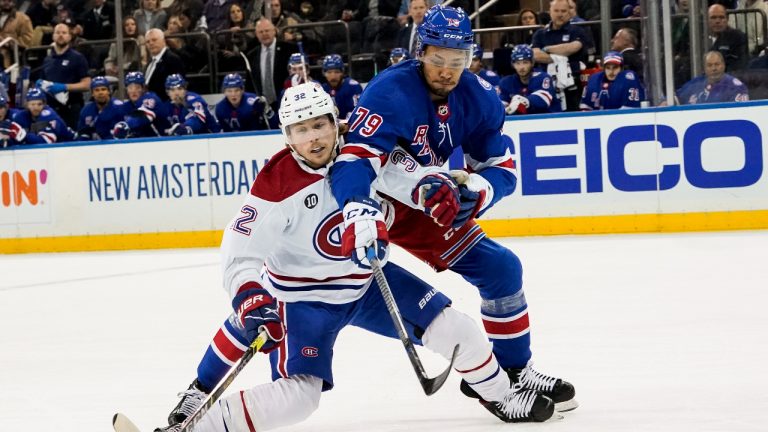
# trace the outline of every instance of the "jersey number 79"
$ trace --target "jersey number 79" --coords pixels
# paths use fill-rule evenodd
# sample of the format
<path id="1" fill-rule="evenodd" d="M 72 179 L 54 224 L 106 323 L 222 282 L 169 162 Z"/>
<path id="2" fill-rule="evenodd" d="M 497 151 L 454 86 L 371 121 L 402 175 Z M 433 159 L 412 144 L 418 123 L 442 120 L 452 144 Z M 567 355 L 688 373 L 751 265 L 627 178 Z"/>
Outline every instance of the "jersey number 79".
<path id="1" fill-rule="evenodd" d="M 353 115 L 357 116 L 350 126 L 350 132 L 354 132 L 360 125 L 364 123 L 364 127 L 357 133 L 365 137 L 369 137 L 373 135 L 383 122 L 382 116 L 374 113 L 371 114 L 369 109 L 359 106 L 358 105 Z"/>

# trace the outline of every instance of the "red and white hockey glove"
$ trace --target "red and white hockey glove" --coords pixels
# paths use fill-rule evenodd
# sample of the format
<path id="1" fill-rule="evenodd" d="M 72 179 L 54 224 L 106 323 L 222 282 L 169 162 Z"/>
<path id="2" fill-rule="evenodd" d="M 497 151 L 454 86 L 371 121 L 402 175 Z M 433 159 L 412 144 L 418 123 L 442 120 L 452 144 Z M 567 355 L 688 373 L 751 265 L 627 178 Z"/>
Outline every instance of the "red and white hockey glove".
<path id="1" fill-rule="evenodd" d="M 22 142 L 26 137 L 27 132 L 21 125 L 8 119 L 1 121 L 0 124 L 0 135 L 7 138 L 20 142 Z"/>
<path id="2" fill-rule="evenodd" d="M 511 99 L 505 110 L 506 114 L 510 115 L 515 114 L 527 114 L 527 109 L 530 105 L 529 101 L 526 97 L 519 95 L 514 95 Z"/>
<path id="3" fill-rule="evenodd" d="M 459 188 L 457 183 L 453 178 L 448 175 L 440 173 L 436 173 L 427 175 L 421 179 L 413 190 L 411 196 L 414 203 L 424 206 L 425 213 L 433 218 L 438 225 L 443 226 L 451 225 L 454 221 L 459 211 Z"/>
<path id="4" fill-rule="evenodd" d="M 247 283 L 241 287 L 232 302 L 237 318 L 246 330 L 246 334 L 249 341 L 255 340 L 262 331 L 266 332 L 268 339 L 260 350 L 266 354 L 277 348 L 285 337 L 285 328 L 279 316 L 277 302 L 267 291 L 255 283 Z"/>
<path id="5" fill-rule="evenodd" d="M 456 180 L 459 185 L 460 203 L 460 208 L 457 216 L 452 224 L 453 228 L 457 229 L 461 227 L 469 221 L 488 208 L 493 198 L 493 189 L 490 183 L 484 178 L 478 174 L 472 173 L 468 173 L 462 170 L 454 170 L 449 173 Z"/>
<path id="6" fill-rule="evenodd" d="M 345 230 L 342 235 L 342 254 L 350 257 L 360 268 L 370 269 L 370 263 L 366 255 L 368 247 L 373 246 L 377 257 L 383 266 L 386 260 L 388 243 L 388 233 L 386 227 L 384 215 L 379 204 L 373 199 L 366 197 L 355 197 L 348 201 L 342 210 Z"/>

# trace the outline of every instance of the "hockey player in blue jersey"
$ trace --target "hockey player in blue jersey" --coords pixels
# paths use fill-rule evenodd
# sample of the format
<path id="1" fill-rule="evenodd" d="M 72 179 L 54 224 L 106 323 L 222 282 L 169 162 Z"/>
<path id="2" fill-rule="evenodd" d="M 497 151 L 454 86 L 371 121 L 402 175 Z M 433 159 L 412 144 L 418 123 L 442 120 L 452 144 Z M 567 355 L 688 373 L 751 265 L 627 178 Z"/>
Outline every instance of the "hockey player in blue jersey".
<path id="1" fill-rule="evenodd" d="M 474 73 L 488 82 L 493 86 L 498 89 L 501 78 L 498 74 L 485 68 L 482 60 L 483 56 L 483 48 L 478 44 L 474 44 L 472 50 L 472 60 L 469 68 L 470 72 Z"/>
<path id="2" fill-rule="evenodd" d="M 123 101 L 112 97 L 109 82 L 104 76 L 97 76 L 92 79 L 90 85 L 92 100 L 85 105 L 80 113 L 77 128 L 77 140 L 107 140 L 113 138 L 112 133 L 114 126 L 124 118 L 124 112 Z"/>
<path id="3" fill-rule="evenodd" d="M 518 114 L 528 114 L 561 112 L 561 103 L 557 95 L 553 81 L 550 75 L 544 71 L 534 68 L 533 52 L 529 45 L 521 44 L 514 47 L 511 54 L 511 63 L 517 74 L 504 77 L 499 84 L 501 100 L 504 102 L 506 115 Z"/>
<path id="4" fill-rule="evenodd" d="M 26 94 L 26 109 L 18 112 L 13 116 L 9 137 L 10 144 L 41 144 L 74 141 L 75 133 L 71 130 L 57 113 L 46 104 L 46 94 L 40 89 L 35 87 L 28 90 Z"/>
<path id="5" fill-rule="evenodd" d="M 334 100 L 339 111 L 339 116 L 342 121 L 346 121 L 356 105 L 363 90 L 359 82 L 349 77 L 344 77 L 344 63 L 342 57 L 337 54 L 332 54 L 327 56 L 323 59 L 322 68 L 326 81 L 322 85 L 324 90 L 329 93 Z"/>
<path id="6" fill-rule="evenodd" d="M 616 51 L 610 51 L 603 57 L 603 71 L 591 75 L 587 84 L 584 88 L 580 105 L 581 110 L 603 110 L 633 108 L 639 108 L 641 101 L 645 101 L 645 91 L 634 71 L 622 69 L 623 61 L 622 54 Z"/>
<path id="7" fill-rule="evenodd" d="M 389 66 L 394 65 L 406 60 L 412 59 L 407 49 L 399 47 L 396 47 L 391 50 L 389 57 Z"/>
<path id="8" fill-rule="evenodd" d="M 468 16 L 460 9 L 438 5 L 430 8 L 418 30 L 417 58 L 386 69 L 369 83 L 350 119 L 350 129 L 344 146 L 331 170 L 332 190 L 345 216 L 345 230 L 342 237 L 343 252 L 364 267 L 367 261 L 363 252 L 368 245 L 382 241 L 378 233 L 369 229 L 371 220 L 352 217 L 363 209 L 374 212 L 364 201 L 385 160 L 397 149 L 402 149 L 424 166 L 443 166 L 458 146 L 464 151 L 467 171 L 454 172 L 455 181 L 449 177 L 426 177 L 410 197 L 396 197 L 391 200 L 396 220 L 388 231 L 389 241 L 402 247 L 440 271 L 450 269 L 478 288 L 482 299 L 481 310 L 484 327 L 494 346 L 494 353 L 513 381 L 524 387 L 540 391 L 540 397 L 556 404 L 558 411 L 576 408 L 574 387 L 566 381 L 539 373 L 531 367 L 530 335 L 527 304 L 522 287 L 522 268 L 517 255 L 487 237 L 474 219 L 515 190 L 517 179 L 511 138 L 500 132 L 504 122 L 504 109 L 493 87 L 467 70 L 472 54 L 473 34 Z M 480 397 L 463 382 L 462 389 L 470 397 Z M 393 197 L 390 189 L 383 187 L 378 192 Z M 414 208 L 414 203 L 421 203 L 426 210 Z"/>
<path id="9" fill-rule="evenodd" d="M 225 76 L 222 81 L 222 91 L 225 97 L 215 105 L 215 113 L 223 132 L 240 131 L 248 131 L 274 129 L 278 128 L 278 119 L 271 107 L 266 103 L 266 99 L 255 94 L 244 91 L 245 84 L 243 79 L 239 74 L 231 73 Z"/>
<path id="10" fill-rule="evenodd" d="M 165 110 L 166 106 L 156 93 L 147 90 L 144 73 L 137 71 L 132 71 L 125 75 L 124 82 L 128 99 L 124 101 L 123 108 L 124 121 L 118 122 L 112 132 L 113 136 L 118 139 L 129 137 L 150 137 L 163 136 L 165 130 L 170 127 Z"/>
<path id="11" fill-rule="evenodd" d="M 166 78 L 165 85 L 169 100 L 165 103 L 168 121 L 171 126 L 166 132 L 168 136 L 179 135 L 188 135 L 220 132 L 221 128 L 217 120 L 210 112 L 204 99 L 199 94 L 186 90 L 187 82 L 181 74 L 171 74 Z"/>
<path id="12" fill-rule="evenodd" d="M 676 91 L 676 97 L 679 103 L 685 105 L 690 104 L 736 102 L 749 101 L 748 88 L 737 78 L 725 72 L 725 62 L 721 51 L 710 51 L 704 56 L 705 74 L 689 81 Z"/>
<path id="13" fill-rule="evenodd" d="M 21 127 L 18 123 L 13 122 L 12 118 L 16 113 L 22 111 L 15 108 L 11 108 L 9 105 L 8 100 L 5 96 L 0 95 L 0 148 L 5 148 L 12 144 L 11 135 L 16 136 Z"/>
<path id="14" fill-rule="evenodd" d="M 234 312 L 217 333 L 198 368 L 198 376 L 169 417 L 169 426 L 155 431 L 179 431 L 182 422 L 198 408 L 212 389 L 261 331 L 268 337 L 262 351 L 269 351 L 274 380 L 220 399 L 194 427 L 195 432 L 266 431 L 304 421 L 317 409 L 322 393 L 334 388 L 333 371 L 334 347 L 340 331 L 349 324 L 392 339 L 397 335 L 380 290 L 369 269 L 362 269 L 344 257 L 338 235 L 345 225 L 327 178 L 339 141 L 339 124 L 332 99 L 317 83 L 306 83 L 287 89 L 278 114 L 287 148 L 277 153 L 259 173 L 241 209 L 225 231 L 221 247 L 225 290 L 229 293 Z M 552 415 L 551 401 L 543 415 L 531 416 L 529 406 L 537 403 L 538 392 L 510 386 L 510 378 L 502 372 L 489 343 L 474 320 L 451 307 L 449 298 L 384 257 L 382 269 L 411 340 L 448 359 L 458 348 L 453 367 L 483 397 L 489 410 L 505 422 L 542 421 Z M 446 175 L 437 168 L 419 168 L 413 159 L 401 153 L 404 158 L 385 165 L 382 178 L 392 180 L 407 195 L 422 175 Z M 385 221 L 377 220 L 372 229 L 385 232 Z M 371 196 L 364 205 L 378 206 Z M 402 168 L 407 160 L 412 170 Z M 314 198 L 310 206 L 307 196 Z"/>

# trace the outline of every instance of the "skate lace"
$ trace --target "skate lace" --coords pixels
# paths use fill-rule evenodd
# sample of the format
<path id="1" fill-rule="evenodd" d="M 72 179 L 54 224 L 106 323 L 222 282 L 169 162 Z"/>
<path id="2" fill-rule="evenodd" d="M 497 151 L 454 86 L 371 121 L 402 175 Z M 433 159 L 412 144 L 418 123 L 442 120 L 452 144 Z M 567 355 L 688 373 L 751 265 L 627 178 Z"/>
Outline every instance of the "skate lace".
<path id="1" fill-rule="evenodd" d="M 558 379 L 554 377 L 547 376 L 534 370 L 531 365 L 527 365 L 521 372 L 519 377 L 519 381 L 525 388 L 542 391 L 552 391 Z"/>
<path id="2" fill-rule="evenodd" d="M 529 416 L 532 407 L 535 400 L 538 395 L 536 391 L 523 389 L 521 385 L 515 384 L 500 403 L 500 408 L 502 412 L 510 418 L 524 418 Z"/>
<path id="3" fill-rule="evenodd" d="M 187 418 L 193 414 L 206 398 L 206 394 L 197 389 L 189 389 L 179 393 L 178 396 L 182 398 L 181 404 L 176 411 L 177 413 L 182 414 Z"/>

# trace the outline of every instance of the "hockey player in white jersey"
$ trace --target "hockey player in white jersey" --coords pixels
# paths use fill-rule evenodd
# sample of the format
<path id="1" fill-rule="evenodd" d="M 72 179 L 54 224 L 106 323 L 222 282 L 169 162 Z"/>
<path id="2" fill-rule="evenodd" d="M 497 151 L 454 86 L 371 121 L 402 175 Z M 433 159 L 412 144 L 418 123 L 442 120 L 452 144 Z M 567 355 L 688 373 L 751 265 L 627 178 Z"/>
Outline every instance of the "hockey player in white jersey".
<path id="1" fill-rule="evenodd" d="M 225 397 L 214 404 L 194 431 L 265 431 L 303 421 L 317 408 L 322 392 L 333 388 L 332 362 L 333 348 L 340 329 L 350 324 L 381 335 L 397 338 L 396 331 L 370 270 L 354 263 L 343 250 L 348 247 L 386 249 L 385 216 L 377 200 L 362 196 L 358 211 L 346 210 L 343 214 L 331 192 L 327 175 L 339 144 L 337 112 L 330 96 L 316 83 L 304 83 L 286 90 L 278 113 L 288 148 L 276 154 L 258 175 L 238 215 L 226 229 L 221 247 L 225 290 L 231 295 L 234 314 L 220 331 L 228 333 L 211 344 L 219 355 L 231 354 L 241 344 L 240 354 L 259 332 L 267 332 L 274 381 Z M 486 402 L 490 411 L 505 422 L 544 421 L 553 416 L 554 404 L 550 399 L 539 397 L 538 392 L 511 385 L 508 375 L 502 372 L 485 335 L 471 318 L 449 306 L 450 300 L 423 281 L 382 257 L 383 268 L 411 339 L 450 360 L 455 345 L 460 346 L 453 367 Z M 204 358 L 195 381 L 169 418 L 170 425 L 160 431 L 178 431 L 182 421 L 201 405 L 206 395 L 200 384 L 206 372 Z M 384 164 L 379 179 L 399 182 L 409 194 L 424 175 L 444 175 L 434 166 L 412 174 L 412 183 L 404 182 L 404 174 L 419 166 L 414 162 Z M 339 238 L 344 227 L 354 223 L 356 236 Z M 359 238 L 382 239 L 367 245 L 355 240 Z"/>

